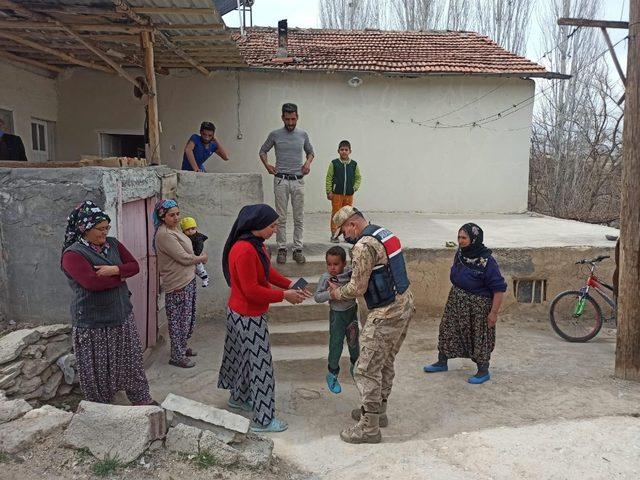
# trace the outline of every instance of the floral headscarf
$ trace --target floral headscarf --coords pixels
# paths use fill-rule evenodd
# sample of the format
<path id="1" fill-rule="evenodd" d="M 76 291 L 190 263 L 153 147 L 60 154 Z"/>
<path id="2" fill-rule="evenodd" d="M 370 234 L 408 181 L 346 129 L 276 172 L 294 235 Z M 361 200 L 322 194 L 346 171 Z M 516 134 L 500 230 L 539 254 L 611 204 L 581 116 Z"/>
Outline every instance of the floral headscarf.
<path id="1" fill-rule="evenodd" d="M 63 246 L 63 252 L 74 243 L 82 239 L 83 234 L 104 221 L 111 222 L 110 217 L 99 207 L 91 201 L 87 200 L 78 205 L 67 218 L 68 223 L 66 228 Z"/>
<path id="2" fill-rule="evenodd" d="M 153 242 L 152 243 L 154 250 L 156 249 L 155 240 L 156 235 L 159 228 L 164 222 L 164 218 L 168 210 L 172 208 L 179 207 L 176 201 L 172 199 L 164 199 L 157 202 L 154 208 L 153 216 L 154 232 Z"/>
<path id="3" fill-rule="evenodd" d="M 459 229 L 466 232 L 470 239 L 470 244 L 466 247 L 460 247 L 457 253 L 457 257 L 462 264 L 474 270 L 482 271 L 486 268 L 487 262 L 492 253 L 493 252 L 483 244 L 483 230 L 477 225 L 473 223 L 467 223 Z"/>

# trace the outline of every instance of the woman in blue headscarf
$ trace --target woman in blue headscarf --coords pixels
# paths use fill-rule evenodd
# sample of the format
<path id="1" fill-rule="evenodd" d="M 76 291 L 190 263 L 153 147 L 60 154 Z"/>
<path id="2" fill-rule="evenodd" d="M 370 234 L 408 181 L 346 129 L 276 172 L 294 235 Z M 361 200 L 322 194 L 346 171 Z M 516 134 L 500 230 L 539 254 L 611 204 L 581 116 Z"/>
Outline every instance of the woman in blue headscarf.
<path id="1" fill-rule="evenodd" d="M 192 336 L 196 315 L 196 292 L 195 265 L 199 263 L 205 263 L 209 260 L 206 252 L 201 255 L 194 255 L 191 241 L 179 228 L 180 212 L 177 202 L 171 199 L 166 199 L 158 202 L 154 209 L 153 219 L 155 228 L 154 241 L 154 247 L 157 253 L 160 282 L 165 294 L 165 303 L 171 347 L 171 353 L 170 364 L 182 368 L 190 368 L 195 366 L 195 362 L 189 358 L 198 355 L 195 351 L 188 347 L 188 341 Z"/>
<path id="2" fill-rule="evenodd" d="M 312 295 L 305 290 L 290 289 L 294 282 L 280 274 L 271 264 L 264 242 L 276 232 L 278 215 L 273 208 L 264 204 L 243 206 L 232 228 L 224 248 L 222 266 L 225 278 L 231 289 L 227 312 L 227 331 L 223 358 L 219 375 L 218 388 L 230 390 L 229 407 L 254 412 L 251 428 L 253 432 L 279 432 L 287 429 L 287 423 L 275 417 L 275 383 L 267 323 L 267 313 L 270 304 L 286 300 L 295 305 Z"/>
<path id="3" fill-rule="evenodd" d="M 450 274 L 451 288 L 440 325 L 438 345 L 438 361 L 422 369 L 428 373 L 448 371 L 448 358 L 471 358 L 477 365 L 477 373 L 467 379 L 470 384 L 480 384 L 490 380 L 489 365 L 491 354 L 495 346 L 495 327 L 499 311 L 507 285 L 490 250 L 483 244 L 483 230 L 475 223 L 467 223 L 461 227 L 458 233 L 459 248 L 456 253 Z"/>

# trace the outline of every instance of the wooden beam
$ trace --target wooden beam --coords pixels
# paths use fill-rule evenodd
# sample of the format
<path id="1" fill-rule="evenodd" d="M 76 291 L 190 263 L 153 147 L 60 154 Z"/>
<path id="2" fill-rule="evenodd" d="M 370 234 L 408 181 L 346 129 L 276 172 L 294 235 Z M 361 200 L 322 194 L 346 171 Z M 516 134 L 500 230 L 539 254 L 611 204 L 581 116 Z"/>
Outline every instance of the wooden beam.
<path id="1" fill-rule="evenodd" d="M 229 34 L 225 32 L 221 32 L 216 34 L 215 33 L 204 35 L 175 35 L 170 37 L 172 41 L 179 42 L 204 41 L 210 41 L 219 42 L 227 40 L 229 44 L 236 44 L 231 38 Z"/>
<path id="2" fill-rule="evenodd" d="M 10 61 L 27 64 L 35 67 L 57 73 L 62 73 L 65 69 L 53 65 L 28 58 L 15 55 L 9 52 L 0 51 L 0 57 Z"/>
<path id="3" fill-rule="evenodd" d="M 130 7 L 134 13 L 146 15 L 152 14 L 163 15 L 208 15 L 219 16 L 218 11 L 214 8 L 190 8 L 168 7 Z"/>
<path id="4" fill-rule="evenodd" d="M 141 35 L 141 41 L 144 53 L 144 63 L 145 75 L 149 92 L 149 102 L 147 106 L 147 119 L 149 143 L 149 149 L 147 161 L 151 164 L 160 164 L 160 138 L 159 119 L 157 89 L 155 73 L 155 69 L 153 37 L 150 32 L 143 32 Z"/>
<path id="5" fill-rule="evenodd" d="M 152 31 L 152 27 L 105 24 L 87 24 L 67 23 L 67 25 L 76 31 L 90 31 L 113 32 L 122 32 L 136 34 L 145 31 Z M 0 30 L 24 30 L 28 29 L 47 30 L 63 30 L 63 28 L 52 22 L 43 21 L 39 22 L 35 21 L 18 21 L 0 20 Z"/>
<path id="6" fill-rule="evenodd" d="M 227 27 L 222 23 L 193 24 L 159 24 L 155 23 L 154 26 L 156 29 L 173 31 L 174 30 L 223 30 Z"/>
<path id="7" fill-rule="evenodd" d="M 615 66 L 624 85 L 626 86 L 626 78 L 618 59 L 613 45 L 606 29 L 607 28 L 600 28 L 603 34 L 613 60 Z"/>
<path id="8" fill-rule="evenodd" d="M 77 16 L 92 15 L 96 15 L 100 17 L 113 18 L 122 18 L 123 14 L 115 10 L 96 7 L 80 6 L 66 6 L 62 7 L 37 4 L 31 4 L 23 3 L 24 8 L 28 9 L 33 12 L 38 12 L 50 14 L 79 15 Z"/>
<path id="9" fill-rule="evenodd" d="M 68 63 L 77 65 L 108 73 L 113 73 L 113 71 L 108 67 L 98 64 L 81 60 L 64 52 L 50 48 L 46 46 L 20 37 L 15 35 L 3 32 L 0 32 L 0 38 L 4 38 L 25 46 L 27 46 L 35 50 L 39 50 L 62 59 Z"/>
<path id="10" fill-rule="evenodd" d="M 612 28 L 621 29 L 629 29 L 629 22 L 619 21 L 612 21 L 596 20 L 580 18 L 571 18 L 565 17 L 563 18 L 559 18 L 557 22 L 558 25 L 564 25 L 582 27 Z"/>
<path id="11" fill-rule="evenodd" d="M 210 71 L 205 68 L 197 62 L 180 48 L 175 45 L 164 32 L 156 31 L 156 36 L 164 43 L 166 47 L 170 49 L 178 56 L 187 62 L 192 66 L 205 75 L 209 75 Z M 123 0 L 112 0 L 118 11 L 122 12 L 135 22 L 141 25 L 150 25 L 150 21 L 146 18 L 141 16 L 136 12 Z"/>

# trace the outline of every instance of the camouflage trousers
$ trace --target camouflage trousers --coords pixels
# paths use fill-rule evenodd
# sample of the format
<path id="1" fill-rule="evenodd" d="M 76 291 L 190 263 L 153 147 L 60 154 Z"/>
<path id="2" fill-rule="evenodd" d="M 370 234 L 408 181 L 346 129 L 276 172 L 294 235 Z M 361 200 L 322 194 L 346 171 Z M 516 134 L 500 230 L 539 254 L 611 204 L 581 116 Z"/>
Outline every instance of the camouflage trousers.
<path id="1" fill-rule="evenodd" d="M 380 412 L 382 401 L 387 400 L 390 395 L 395 374 L 394 364 L 395 358 L 400 349 L 405 338 L 414 309 L 412 298 L 406 300 L 401 312 L 394 311 L 395 316 L 384 316 L 374 310 L 370 313 L 360 334 L 360 355 L 355 366 L 354 375 L 355 382 L 361 396 L 361 402 L 366 412 Z"/>

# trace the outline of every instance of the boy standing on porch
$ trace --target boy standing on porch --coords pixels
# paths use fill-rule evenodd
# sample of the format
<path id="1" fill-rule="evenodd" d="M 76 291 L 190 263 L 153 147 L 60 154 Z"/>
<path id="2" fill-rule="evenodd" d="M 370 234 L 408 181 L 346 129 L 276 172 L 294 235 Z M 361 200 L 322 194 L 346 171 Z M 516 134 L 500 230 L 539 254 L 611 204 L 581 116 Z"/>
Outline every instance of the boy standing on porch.
<path id="1" fill-rule="evenodd" d="M 333 217 L 338 210 L 345 206 L 353 206 L 353 194 L 359 189 L 361 182 L 361 176 L 359 168 L 356 161 L 350 158 L 351 150 L 351 143 L 347 140 L 342 140 L 339 144 L 338 148 L 339 158 L 334 159 L 329 165 L 326 177 L 326 189 L 327 197 L 332 203 L 332 210 L 330 223 L 331 233 L 331 242 L 335 243 L 339 242 L 338 237 L 333 235 L 337 228 L 333 222 Z"/>

